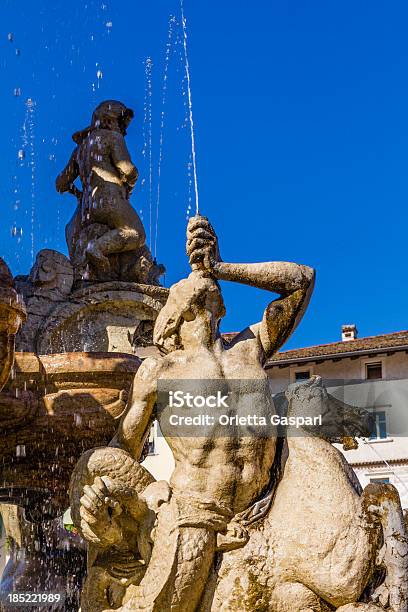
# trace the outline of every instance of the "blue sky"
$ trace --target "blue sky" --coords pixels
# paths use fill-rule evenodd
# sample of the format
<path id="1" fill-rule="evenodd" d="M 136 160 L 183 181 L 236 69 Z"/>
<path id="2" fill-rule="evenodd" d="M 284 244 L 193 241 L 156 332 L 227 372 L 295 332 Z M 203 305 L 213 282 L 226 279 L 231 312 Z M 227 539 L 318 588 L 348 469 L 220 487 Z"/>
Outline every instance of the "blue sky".
<path id="1" fill-rule="evenodd" d="M 255 0 L 185 0 L 196 130 L 200 208 L 218 230 L 222 257 L 231 261 L 292 260 L 317 267 L 317 286 L 308 312 L 286 348 L 338 340 L 342 323 L 356 323 L 362 336 L 408 328 L 406 271 L 408 132 L 408 5 L 401 1 L 344 2 Z M 65 164 L 72 149 L 71 133 L 88 125 L 93 107 L 103 99 L 118 98 L 135 109 L 136 117 L 129 130 L 128 147 L 142 174 L 132 202 L 142 214 L 154 247 L 160 126 L 164 61 L 170 14 L 179 16 L 179 0 L 124 0 L 38 1 L 25 3 L 3 0 L 0 51 L 2 115 L 0 189 L 1 205 L 0 252 L 17 275 L 30 269 L 32 249 L 51 248 L 66 252 L 64 228 L 76 204 L 71 196 L 59 196 L 54 190 L 54 178 Z M 168 76 L 157 246 L 157 256 L 167 267 L 167 286 L 189 272 L 184 250 L 188 191 L 189 134 L 185 124 L 186 111 L 180 46 L 175 25 Z M 233 332 L 259 319 L 269 298 L 263 291 L 223 284 L 228 313 L 222 329 Z M 150 231 L 148 150 L 143 151 L 148 129 L 144 123 L 145 59 L 152 57 L 153 224 Z M 36 102 L 32 115 L 26 111 L 27 97 Z M 18 150 L 24 150 L 24 160 L 18 160 Z"/>

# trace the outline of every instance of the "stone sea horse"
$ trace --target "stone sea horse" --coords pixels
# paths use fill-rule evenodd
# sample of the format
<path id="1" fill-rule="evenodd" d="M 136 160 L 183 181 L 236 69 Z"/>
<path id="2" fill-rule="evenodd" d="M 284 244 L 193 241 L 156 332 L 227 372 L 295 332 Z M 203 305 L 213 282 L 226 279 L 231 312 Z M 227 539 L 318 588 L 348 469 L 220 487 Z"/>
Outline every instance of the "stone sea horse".
<path id="1" fill-rule="evenodd" d="M 287 453 L 280 458 L 283 474 L 275 492 L 267 495 L 240 517 L 234 517 L 248 533 L 248 543 L 242 548 L 218 554 L 197 612 L 328 612 L 332 610 L 371 612 L 406 612 L 408 608 L 408 540 L 398 493 L 392 485 L 371 484 L 362 491 L 353 470 L 332 443 L 368 435 L 371 424 L 368 413 L 348 406 L 328 394 L 319 376 L 293 385 L 287 390 L 288 416 L 323 414 L 325 426 L 318 430 L 309 429 L 300 436 L 288 434 L 285 444 Z M 90 570 L 82 601 L 82 612 L 98 612 L 138 610 L 165 612 L 154 601 L 154 595 L 168 578 L 166 570 L 154 577 L 151 585 L 144 584 L 145 600 L 140 597 L 140 584 L 152 554 L 165 556 L 168 551 L 155 550 L 155 541 L 166 547 L 165 539 L 156 533 L 157 515 L 168 512 L 170 490 L 165 482 L 154 483 L 150 474 L 122 449 L 109 448 L 110 460 L 106 462 L 105 449 L 97 449 L 82 457 L 74 472 L 71 488 L 74 520 L 81 529 L 80 501 L 76 492 L 83 490 L 95 496 L 95 486 L 91 491 L 89 485 L 99 481 L 100 503 L 109 499 L 106 536 L 102 540 L 85 533 L 90 542 Z M 123 545 L 110 547 L 109 538 L 115 529 L 121 531 Z M 191 551 L 185 550 L 185 563 L 176 571 L 186 571 L 195 555 L 193 542 Z M 139 587 L 138 608 L 126 605 Z"/>
<path id="2" fill-rule="evenodd" d="M 324 612 L 331 610 L 373 612 L 386 609 L 393 612 L 406 612 L 408 608 L 408 536 L 397 490 L 389 484 L 370 484 L 362 490 L 351 467 L 331 441 L 339 441 L 337 433 L 343 430 L 346 438 L 366 436 L 370 429 L 361 412 L 343 405 L 327 393 L 320 377 L 316 376 L 308 381 L 290 386 L 286 392 L 289 416 L 323 414 L 330 425 L 326 431 L 307 431 L 304 436 L 287 435 L 288 458 L 270 510 L 264 520 L 252 527 L 248 544 L 244 548 L 225 555 L 215 578 L 215 594 L 206 610 L 217 611 Z"/>

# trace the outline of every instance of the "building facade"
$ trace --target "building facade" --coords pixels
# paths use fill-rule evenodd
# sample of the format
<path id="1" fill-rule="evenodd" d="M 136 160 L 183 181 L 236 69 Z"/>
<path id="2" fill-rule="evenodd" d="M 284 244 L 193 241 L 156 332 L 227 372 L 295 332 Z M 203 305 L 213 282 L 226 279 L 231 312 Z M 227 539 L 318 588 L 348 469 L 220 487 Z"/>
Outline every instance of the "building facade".
<path id="1" fill-rule="evenodd" d="M 369 439 L 360 441 L 358 449 L 344 452 L 346 458 L 356 473 L 363 487 L 370 482 L 389 482 L 399 490 L 403 508 L 408 508 L 408 331 L 362 338 L 358 338 L 356 326 L 352 325 L 342 327 L 342 340 L 339 342 L 280 352 L 267 363 L 266 367 L 271 383 L 273 393 L 283 392 L 289 384 L 320 374 L 329 391 L 349 404 L 364 408 L 372 412 L 375 419 L 375 429 Z"/>
<path id="2" fill-rule="evenodd" d="M 271 383 L 272 394 L 284 392 L 289 384 L 317 375 L 321 376 L 329 392 L 348 403 L 371 411 L 375 419 L 375 428 L 369 440 L 359 440 L 359 449 L 344 451 L 340 448 L 355 471 L 363 487 L 370 482 L 388 482 L 396 486 L 400 494 L 403 508 L 408 508 L 408 331 L 362 338 L 358 338 L 357 329 L 353 324 L 342 328 L 341 341 L 333 343 L 280 352 L 267 362 L 265 368 Z M 156 423 L 153 428 L 150 443 L 150 452 L 144 464 L 157 479 L 168 479 L 174 467 L 174 462 L 170 449 L 160 434 Z M 227 341 L 234 334 L 226 334 Z"/>

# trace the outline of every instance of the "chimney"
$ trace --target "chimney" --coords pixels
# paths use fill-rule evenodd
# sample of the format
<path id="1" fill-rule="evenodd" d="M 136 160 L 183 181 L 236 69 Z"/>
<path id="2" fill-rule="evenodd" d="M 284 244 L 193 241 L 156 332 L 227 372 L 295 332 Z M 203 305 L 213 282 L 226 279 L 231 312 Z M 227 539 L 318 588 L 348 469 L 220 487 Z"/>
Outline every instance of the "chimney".
<path id="1" fill-rule="evenodd" d="M 342 341 L 345 342 L 357 339 L 358 335 L 358 331 L 356 326 L 355 324 L 352 324 L 348 325 L 343 325 L 342 328 Z"/>

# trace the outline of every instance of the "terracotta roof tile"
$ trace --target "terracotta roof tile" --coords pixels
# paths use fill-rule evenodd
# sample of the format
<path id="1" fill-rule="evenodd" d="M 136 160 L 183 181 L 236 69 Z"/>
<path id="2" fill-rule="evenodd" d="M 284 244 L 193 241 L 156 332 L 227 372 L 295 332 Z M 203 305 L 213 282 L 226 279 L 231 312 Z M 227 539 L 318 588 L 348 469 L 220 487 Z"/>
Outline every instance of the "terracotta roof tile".
<path id="1" fill-rule="evenodd" d="M 297 349 L 279 352 L 268 361 L 269 366 L 282 361 L 301 359 L 303 360 L 309 358 L 311 359 L 334 355 L 339 355 L 358 352 L 370 352 L 374 350 L 395 348 L 408 346 L 408 330 L 380 335 L 354 339 L 349 341 L 342 341 Z"/>

